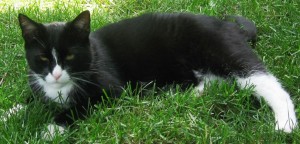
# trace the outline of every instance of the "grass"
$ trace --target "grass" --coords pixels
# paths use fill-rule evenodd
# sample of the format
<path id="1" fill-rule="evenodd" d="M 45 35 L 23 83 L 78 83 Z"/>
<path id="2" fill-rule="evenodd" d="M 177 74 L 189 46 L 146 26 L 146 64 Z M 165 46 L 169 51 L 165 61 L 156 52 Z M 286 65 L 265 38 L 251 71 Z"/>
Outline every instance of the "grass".
<path id="1" fill-rule="evenodd" d="M 256 1 L 244 0 L 240 1 L 206 0 L 128 0 L 124 1 L 120 0 L 80 1 L 36 1 L 32 2 L 28 0 L 20 1 L 14 1 L 2 0 L 0 4 L 0 91 L 0 114 L 15 105 L 24 101 L 31 93 L 27 83 L 26 73 L 27 67 L 24 55 L 23 42 L 17 20 L 17 13 L 24 13 L 30 17 L 41 22 L 62 21 L 71 20 L 82 11 L 88 9 L 92 11 L 92 29 L 94 30 L 106 24 L 148 12 L 186 12 L 197 13 L 222 17 L 226 15 L 242 15 L 254 21 L 258 27 L 259 39 L 255 51 L 266 64 L 270 71 L 280 79 L 283 85 L 289 92 L 296 106 L 296 110 L 299 114 L 300 90 L 300 2 L 296 0 L 285 1 L 277 0 L 266 0 Z M 251 89 L 237 90 L 236 85 L 225 82 L 219 85 L 214 83 L 201 97 L 195 97 L 191 90 L 183 91 L 177 85 L 171 90 L 164 90 L 158 93 L 151 93 L 146 97 L 141 98 L 129 89 L 123 94 L 123 98 L 109 106 L 105 103 L 99 105 L 90 118 L 84 121 L 77 121 L 78 128 L 70 130 L 64 135 L 55 137 L 53 143 L 296 143 L 300 141 L 300 132 L 297 128 L 291 135 L 275 131 L 273 114 L 268 106 L 264 102 L 258 103 L 251 94 Z M 46 112 L 38 102 L 27 111 L 23 111 L 4 122 L 0 122 L 0 143 L 42 143 L 47 142 L 40 138 L 40 133 L 44 128 L 45 124 L 51 122 L 50 113 Z"/>

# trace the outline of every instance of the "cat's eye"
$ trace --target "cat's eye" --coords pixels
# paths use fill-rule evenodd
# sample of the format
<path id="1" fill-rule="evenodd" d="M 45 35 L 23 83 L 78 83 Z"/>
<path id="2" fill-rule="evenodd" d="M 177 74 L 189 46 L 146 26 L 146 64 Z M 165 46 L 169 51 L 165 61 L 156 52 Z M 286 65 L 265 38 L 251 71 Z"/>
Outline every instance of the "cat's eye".
<path id="1" fill-rule="evenodd" d="M 49 61 L 49 59 L 48 58 L 44 56 L 40 56 L 40 60 L 45 61 Z"/>
<path id="2" fill-rule="evenodd" d="M 66 60 L 73 60 L 74 58 L 74 54 L 70 54 L 66 56 Z"/>

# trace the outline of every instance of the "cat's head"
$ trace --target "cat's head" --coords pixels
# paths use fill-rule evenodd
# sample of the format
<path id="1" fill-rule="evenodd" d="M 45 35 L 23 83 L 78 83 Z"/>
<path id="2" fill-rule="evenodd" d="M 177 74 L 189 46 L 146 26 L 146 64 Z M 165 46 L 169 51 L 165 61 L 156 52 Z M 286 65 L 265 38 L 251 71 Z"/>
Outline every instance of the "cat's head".
<path id="1" fill-rule="evenodd" d="M 91 62 L 91 55 L 89 38 L 90 30 L 90 14 L 88 11 L 84 11 L 73 20 L 69 22 L 55 22 L 47 24 L 37 23 L 23 14 L 19 14 L 19 21 L 25 43 L 26 60 L 27 60 L 31 73 L 30 77 L 36 80 L 33 82 L 43 89 L 47 96 L 54 100 L 59 92 L 67 96 L 70 91 L 74 86 L 74 82 L 76 75 L 89 70 Z M 67 85 L 68 89 L 65 89 Z"/>

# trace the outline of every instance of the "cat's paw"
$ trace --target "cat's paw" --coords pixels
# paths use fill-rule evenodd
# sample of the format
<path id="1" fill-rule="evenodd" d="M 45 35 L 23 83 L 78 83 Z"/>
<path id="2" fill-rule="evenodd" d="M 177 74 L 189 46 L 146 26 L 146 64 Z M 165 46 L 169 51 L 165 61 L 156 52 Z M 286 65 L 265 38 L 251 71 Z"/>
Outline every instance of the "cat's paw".
<path id="1" fill-rule="evenodd" d="M 47 141 L 52 141 L 55 137 L 55 136 L 64 134 L 66 130 L 65 129 L 64 127 L 54 124 L 50 124 L 46 127 L 48 128 L 44 131 L 42 131 L 41 135 L 42 139 L 46 140 Z"/>
<path id="2" fill-rule="evenodd" d="M 204 83 L 202 82 L 197 86 L 196 86 L 193 92 L 194 92 L 196 97 L 199 97 L 203 95 L 204 91 Z"/>
<path id="3" fill-rule="evenodd" d="M 277 130 L 281 130 L 287 133 L 291 133 L 293 130 L 294 129 L 297 127 L 297 120 L 295 116 L 293 116 L 288 118 L 286 117 L 277 117 L 277 119 L 275 129 Z"/>

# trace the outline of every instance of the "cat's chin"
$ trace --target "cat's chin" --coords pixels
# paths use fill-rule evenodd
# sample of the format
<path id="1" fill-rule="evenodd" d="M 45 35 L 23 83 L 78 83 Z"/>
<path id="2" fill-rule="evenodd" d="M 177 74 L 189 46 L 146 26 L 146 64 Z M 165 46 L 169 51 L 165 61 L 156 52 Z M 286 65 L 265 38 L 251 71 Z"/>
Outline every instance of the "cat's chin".
<path id="1" fill-rule="evenodd" d="M 45 84 L 51 87 L 56 88 L 62 88 L 67 85 L 71 83 L 72 83 L 70 79 L 70 77 L 68 73 L 64 70 L 63 70 L 60 78 L 59 79 L 55 79 L 55 77 L 51 74 L 50 73 L 46 76 L 44 80 Z"/>
<path id="2" fill-rule="evenodd" d="M 61 104 L 65 104 L 69 102 L 69 94 L 71 90 L 72 90 L 74 86 L 71 81 L 67 83 L 48 83 L 46 82 L 44 86 L 43 84 L 43 89 L 45 93 L 45 96 L 49 98 L 53 101 Z"/>
<path id="3" fill-rule="evenodd" d="M 46 82 L 47 85 L 54 88 L 59 89 L 64 87 L 70 84 L 72 82 L 68 82 L 60 83 L 62 82 L 48 83 Z"/>

